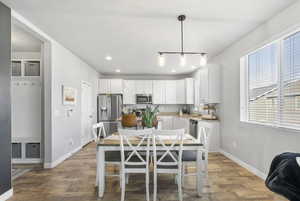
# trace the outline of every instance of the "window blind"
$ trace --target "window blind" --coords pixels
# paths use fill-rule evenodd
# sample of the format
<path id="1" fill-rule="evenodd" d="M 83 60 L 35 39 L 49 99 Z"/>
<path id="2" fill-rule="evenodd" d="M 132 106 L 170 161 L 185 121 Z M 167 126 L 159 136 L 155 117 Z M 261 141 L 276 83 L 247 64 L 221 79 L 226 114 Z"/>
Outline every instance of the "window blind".
<path id="1" fill-rule="evenodd" d="M 273 123 L 277 122 L 278 112 L 278 82 L 277 76 L 278 72 L 278 61 L 276 55 L 279 46 L 275 43 L 265 47 L 253 53 L 248 56 L 248 120 L 263 123 Z"/>
<path id="2" fill-rule="evenodd" d="M 284 127 L 295 128 L 300 129 L 300 32 L 281 39 L 250 54 L 241 58 L 241 120 L 274 125 Z"/>
<path id="3" fill-rule="evenodd" d="M 281 84 L 280 108 L 280 119 L 281 123 L 285 125 L 298 126 L 300 125 L 300 34 L 299 32 L 295 34 L 288 37 L 283 40 L 283 58 L 282 66 L 281 81 L 280 86 Z"/>

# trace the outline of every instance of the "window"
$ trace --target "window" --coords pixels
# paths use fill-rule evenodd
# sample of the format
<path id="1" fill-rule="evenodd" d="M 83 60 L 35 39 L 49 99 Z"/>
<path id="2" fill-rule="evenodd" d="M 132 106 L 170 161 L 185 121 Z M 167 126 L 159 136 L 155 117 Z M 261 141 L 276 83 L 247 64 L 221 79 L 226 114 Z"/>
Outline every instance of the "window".
<path id="1" fill-rule="evenodd" d="M 284 127 L 300 128 L 300 32 L 297 32 L 257 50 L 241 58 L 241 121 L 244 121 L 277 126 Z"/>

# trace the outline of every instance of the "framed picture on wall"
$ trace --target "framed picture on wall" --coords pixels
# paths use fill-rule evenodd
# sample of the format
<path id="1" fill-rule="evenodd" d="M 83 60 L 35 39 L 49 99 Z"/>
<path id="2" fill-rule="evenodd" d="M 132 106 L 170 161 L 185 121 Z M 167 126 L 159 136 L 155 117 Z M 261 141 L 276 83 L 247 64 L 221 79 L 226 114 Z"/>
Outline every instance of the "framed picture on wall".
<path id="1" fill-rule="evenodd" d="M 77 99 L 77 89 L 70 87 L 63 86 L 62 88 L 63 90 L 63 105 L 76 105 Z"/>

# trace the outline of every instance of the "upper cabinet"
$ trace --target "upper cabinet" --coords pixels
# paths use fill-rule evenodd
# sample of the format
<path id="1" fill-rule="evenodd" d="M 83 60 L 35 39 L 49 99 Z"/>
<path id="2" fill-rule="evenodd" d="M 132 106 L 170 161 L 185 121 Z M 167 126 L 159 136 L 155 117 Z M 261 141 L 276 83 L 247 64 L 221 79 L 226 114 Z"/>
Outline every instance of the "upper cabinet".
<path id="1" fill-rule="evenodd" d="M 123 83 L 123 100 L 124 104 L 136 104 L 136 100 L 135 85 L 135 81 L 133 80 L 124 80 Z"/>
<path id="2" fill-rule="evenodd" d="M 124 104 L 136 104 L 136 94 L 152 94 L 152 98 L 153 104 L 194 104 L 194 78 L 185 78 L 187 79 L 175 80 L 133 80 L 111 79 L 99 79 L 98 86 L 98 93 L 105 94 L 123 94 L 123 100 Z"/>
<path id="3" fill-rule="evenodd" d="M 194 104 L 194 79 L 192 78 L 187 78 L 184 80 L 185 84 L 185 104 Z"/>
<path id="4" fill-rule="evenodd" d="M 168 80 L 166 81 L 165 82 L 165 104 L 177 104 L 177 93 L 176 84 L 177 80 Z"/>
<path id="5" fill-rule="evenodd" d="M 121 79 L 99 79 L 98 84 L 98 92 L 102 94 L 122 94 L 123 92 L 123 80 Z"/>
<path id="6" fill-rule="evenodd" d="M 136 86 L 135 90 L 136 94 L 152 94 L 153 92 L 153 81 L 151 80 L 135 80 L 135 84 Z"/>
<path id="7" fill-rule="evenodd" d="M 195 105 L 198 105 L 202 103 L 220 103 L 220 69 L 219 65 L 211 64 L 199 69 L 195 74 L 195 78 L 194 76 L 195 82 L 195 87 L 194 85 L 195 91 L 195 95 L 194 102 L 195 100 Z"/>
<path id="8" fill-rule="evenodd" d="M 193 98 L 194 96 L 194 83 L 193 78 L 186 78 L 188 79 L 178 80 L 154 80 L 153 83 L 153 104 L 193 104 L 194 102 Z"/>
<path id="9" fill-rule="evenodd" d="M 153 83 L 153 91 L 152 96 L 153 104 L 165 104 L 166 101 L 165 100 L 166 96 L 165 95 L 166 91 L 165 84 L 166 81 L 162 80 L 154 80 Z"/>

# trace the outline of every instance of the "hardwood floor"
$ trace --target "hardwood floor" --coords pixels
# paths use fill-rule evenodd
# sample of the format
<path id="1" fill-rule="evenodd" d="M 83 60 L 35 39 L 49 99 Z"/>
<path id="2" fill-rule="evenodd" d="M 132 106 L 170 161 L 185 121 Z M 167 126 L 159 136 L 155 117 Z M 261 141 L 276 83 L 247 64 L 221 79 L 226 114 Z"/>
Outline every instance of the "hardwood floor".
<path id="1" fill-rule="evenodd" d="M 107 177 L 106 191 L 103 199 L 97 198 L 96 193 L 96 188 L 94 187 L 96 171 L 95 144 L 92 143 L 54 169 L 48 170 L 33 170 L 27 173 L 13 181 L 14 196 L 8 201 L 94 201 L 98 200 L 109 201 L 116 201 L 120 200 L 120 195 L 119 182 L 117 177 Z M 209 178 L 205 186 L 203 196 L 199 198 L 196 196 L 195 185 L 195 177 L 186 178 L 184 193 L 184 201 L 279 201 L 286 201 L 285 199 L 274 194 L 265 187 L 262 180 L 236 164 L 221 154 L 210 154 L 209 163 Z M 174 178 L 169 175 L 160 175 L 158 181 L 158 192 L 159 200 L 164 201 L 178 200 L 177 195 L 177 185 L 174 184 Z M 126 201 L 141 201 L 145 200 L 144 175 L 130 176 L 129 184 L 126 187 Z M 110 166 L 107 170 L 117 172 L 117 168 Z M 193 167 L 188 170 L 193 172 Z M 150 188 L 152 191 L 152 182 Z"/>

